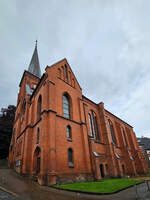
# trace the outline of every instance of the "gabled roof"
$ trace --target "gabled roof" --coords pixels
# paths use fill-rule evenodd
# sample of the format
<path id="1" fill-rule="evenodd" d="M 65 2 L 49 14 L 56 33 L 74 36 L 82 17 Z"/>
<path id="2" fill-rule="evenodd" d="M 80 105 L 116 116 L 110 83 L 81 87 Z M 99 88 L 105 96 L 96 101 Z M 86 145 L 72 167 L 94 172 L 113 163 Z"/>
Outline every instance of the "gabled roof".
<path id="1" fill-rule="evenodd" d="M 132 128 L 134 128 L 126 122 L 121 119 L 115 115 L 113 114 L 109 111 L 105 109 L 105 111 L 111 115 L 124 123 Z M 99 105 L 93 101 L 85 96 L 83 94 L 82 97 L 86 99 L 90 102 L 96 105 L 97 106 Z"/>
<path id="2" fill-rule="evenodd" d="M 40 78 L 41 77 L 41 73 L 39 61 L 37 47 L 37 40 L 36 43 L 33 55 L 30 62 L 28 69 L 29 72 L 36 76 Z"/>
<path id="3" fill-rule="evenodd" d="M 105 109 L 105 111 L 116 118 L 124 123 L 132 128 L 134 127 L 132 126 L 126 122 L 124 121 L 120 118 L 115 115 L 109 111 Z"/>
<path id="4" fill-rule="evenodd" d="M 49 66 L 47 65 L 45 69 L 46 71 L 47 68 L 51 68 L 56 66 L 58 64 L 62 62 L 66 62 L 68 65 L 75 79 L 75 80 L 77 83 L 81 91 L 82 89 L 77 79 L 76 78 L 76 77 L 69 64 L 66 58 L 64 58 L 59 61 Z"/>

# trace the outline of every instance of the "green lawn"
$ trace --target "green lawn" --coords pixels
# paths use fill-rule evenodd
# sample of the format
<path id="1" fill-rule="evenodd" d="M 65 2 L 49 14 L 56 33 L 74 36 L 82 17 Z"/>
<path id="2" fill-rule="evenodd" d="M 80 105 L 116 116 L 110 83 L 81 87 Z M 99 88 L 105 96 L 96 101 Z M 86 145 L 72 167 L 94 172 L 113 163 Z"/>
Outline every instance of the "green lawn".
<path id="1" fill-rule="evenodd" d="M 87 192 L 105 193 L 110 193 L 115 192 L 119 190 L 135 184 L 142 182 L 141 180 L 125 179 L 127 178 L 121 178 L 119 179 L 108 179 L 97 182 L 85 182 L 69 184 L 56 185 L 55 187 L 58 188 L 68 189 L 71 190 L 75 190 Z"/>

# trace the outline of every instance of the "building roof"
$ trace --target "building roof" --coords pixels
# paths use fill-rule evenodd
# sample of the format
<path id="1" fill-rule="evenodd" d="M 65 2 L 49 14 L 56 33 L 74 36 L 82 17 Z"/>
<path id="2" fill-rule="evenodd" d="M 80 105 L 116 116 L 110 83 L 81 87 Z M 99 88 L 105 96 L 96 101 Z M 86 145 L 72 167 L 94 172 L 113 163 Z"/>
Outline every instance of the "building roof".
<path id="1" fill-rule="evenodd" d="M 142 138 L 137 138 L 139 145 L 144 145 L 145 149 L 148 150 L 150 149 L 150 138 L 144 137 L 140 137 Z"/>
<path id="2" fill-rule="evenodd" d="M 107 112 L 116 118 L 124 123 L 132 128 L 133 128 L 131 125 L 124 121 L 120 118 L 113 114 L 109 111 L 105 109 L 106 113 Z M 86 97 L 87 96 L 82 95 L 82 97 L 86 99 L 97 106 L 98 104 Z"/>
<path id="3" fill-rule="evenodd" d="M 66 62 L 68 65 L 72 73 L 73 74 L 76 81 L 80 89 L 82 90 L 82 89 L 77 79 L 76 78 L 76 77 L 73 71 L 72 70 L 72 69 L 69 64 L 66 58 L 63 58 L 63 59 L 55 63 L 50 66 L 48 66 L 44 69 L 46 70 L 48 68 L 54 67 L 58 64 L 62 62 Z"/>
<path id="4" fill-rule="evenodd" d="M 36 43 L 33 55 L 32 56 L 28 69 L 29 72 L 36 76 L 40 78 L 41 77 L 41 73 L 39 61 L 37 47 L 37 40 Z"/>
<path id="5" fill-rule="evenodd" d="M 134 127 L 132 126 L 120 118 L 115 115 L 109 111 L 105 109 L 106 113 L 107 112 L 116 118 L 124 123 L 132 128 Z"/>

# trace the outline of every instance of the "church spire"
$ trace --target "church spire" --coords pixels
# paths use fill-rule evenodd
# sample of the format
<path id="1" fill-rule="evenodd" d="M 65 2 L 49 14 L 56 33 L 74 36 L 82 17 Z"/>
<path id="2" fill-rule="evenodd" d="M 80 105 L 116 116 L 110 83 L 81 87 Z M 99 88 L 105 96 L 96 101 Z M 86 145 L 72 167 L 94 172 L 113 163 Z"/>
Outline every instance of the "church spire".
<path id="1" fill-rule="evenodd" d="M 29 72 L 36 76 L 40 78 L 41 77 L 41 73 L 39 61 L 37 47 L 37 39 L 36 42 L 34 52 L 31 59 L 28 69 Z"/>

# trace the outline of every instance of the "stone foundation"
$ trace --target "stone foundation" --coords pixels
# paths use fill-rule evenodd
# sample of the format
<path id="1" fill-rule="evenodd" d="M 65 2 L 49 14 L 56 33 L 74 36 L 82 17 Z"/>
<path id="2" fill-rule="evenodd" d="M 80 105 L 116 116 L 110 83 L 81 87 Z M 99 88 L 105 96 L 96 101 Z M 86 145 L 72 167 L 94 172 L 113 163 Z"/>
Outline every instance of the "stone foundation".
<path id="1" fill-rule="evenodd" d="M 56 180 L 56 184 L 64 184 L 78 182 L 93 181 L 94 181 L 94 179 L 92 175 L 90 174 L 64 174 L 62 175 L 57 175 Z"/>

